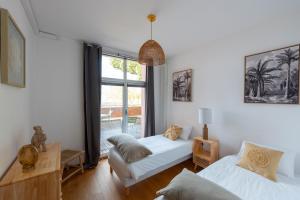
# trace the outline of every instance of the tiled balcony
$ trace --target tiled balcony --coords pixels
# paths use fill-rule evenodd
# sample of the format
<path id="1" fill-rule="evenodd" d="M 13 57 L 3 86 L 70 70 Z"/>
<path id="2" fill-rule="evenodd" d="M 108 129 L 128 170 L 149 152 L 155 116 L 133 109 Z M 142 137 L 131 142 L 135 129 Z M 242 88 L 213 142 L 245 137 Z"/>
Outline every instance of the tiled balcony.
<path id="1" fill-rule="evenodd" d="M 105 155 L 109 150 L 112 146 L 107 140 L 107 138 L 108 138 L 115 135 L 122 134 L 121 125 L 121 119 L 113 119 L 111 120 L 106 120 L 101 122 L 101 143 L 100 148 L 101 146 L 101 155 Z M 140 120 L 137 120 L 136 123 L 129 123 L 128 126 L 128 134 L 132 135 L 137 138 L 140 138 L 141 136 L 141 125 Z"/>
<path id="2" fill-rule="evenodd" d="M 108 105 L 104 106 L 104 104 L 101 109 L 101 155 L 105 155 L 112 146 L 107 140 L 109 137 L 120 134 L 125 134 L 123 133 L 122 132 L 122 127 L 123 108 L 122 106 L 114 105 L 116 106 Z M 142 127 L 142 107 L 138 105 L 136 106 L 129 106 L 128 109 L 128 134 L 132 135 L 137 138 L 140 138 L 142 134 L 141 135 Z"/>

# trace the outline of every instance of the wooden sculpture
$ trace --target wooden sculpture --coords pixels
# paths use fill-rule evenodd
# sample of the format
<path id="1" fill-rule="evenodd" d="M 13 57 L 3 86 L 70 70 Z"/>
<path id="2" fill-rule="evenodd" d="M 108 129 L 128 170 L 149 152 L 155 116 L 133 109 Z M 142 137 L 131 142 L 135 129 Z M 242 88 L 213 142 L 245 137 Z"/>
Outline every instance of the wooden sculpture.
<path id="1" fill-rule="evenodd" d="M 46 152 L 46 147 L 45 142 L 47 138 L 45 134 L 44 134 L 41 126 L 34 126 L 33 129 L 35 132 L 31 140 L 31 144 L 35 146 L 40 152 L 43 151 L 41 152 Z"/>

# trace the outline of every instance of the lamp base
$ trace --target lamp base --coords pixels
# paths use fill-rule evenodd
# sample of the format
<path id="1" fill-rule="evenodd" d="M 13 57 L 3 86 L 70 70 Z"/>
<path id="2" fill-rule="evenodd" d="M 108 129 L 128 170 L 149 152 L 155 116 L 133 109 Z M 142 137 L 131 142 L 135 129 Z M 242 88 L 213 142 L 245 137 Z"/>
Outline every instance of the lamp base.
<path id="1" fill-rule="evenodd" d="M 203 131 L 203 138 L 204 140 L 208 140 L 208 129 L 207 124 L 204 124 Z"/>

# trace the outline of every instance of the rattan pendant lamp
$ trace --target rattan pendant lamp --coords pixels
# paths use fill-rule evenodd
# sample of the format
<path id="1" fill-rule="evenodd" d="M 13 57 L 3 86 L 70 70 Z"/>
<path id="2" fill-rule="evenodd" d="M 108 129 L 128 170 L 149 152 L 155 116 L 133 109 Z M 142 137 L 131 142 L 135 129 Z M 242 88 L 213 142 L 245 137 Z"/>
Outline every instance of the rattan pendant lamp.
<path id="1" fill-rule="evenodd" d="M 163 50 L 159 43 L 152 39 L 152 23 L 156 20 L 156 16 L 153 14 L 149 14 L 148 17 L 147 17 L 151 24 L 151 39 L 145 42 L 142 46 L 139 51 L 139 55 L 138 62 L 147 66 L 157 66 L 165 64 L 165 55 Z"/>

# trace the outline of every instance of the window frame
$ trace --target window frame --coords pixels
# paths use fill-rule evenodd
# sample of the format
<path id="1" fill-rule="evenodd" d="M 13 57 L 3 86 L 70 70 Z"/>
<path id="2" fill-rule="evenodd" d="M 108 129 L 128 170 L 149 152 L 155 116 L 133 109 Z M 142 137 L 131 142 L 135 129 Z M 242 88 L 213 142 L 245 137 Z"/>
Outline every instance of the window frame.
<path id="1" fill-rule="evenodd" d="M 121 59 L 123 59 L 123 79 L 114 78 L 102 77 L 101 76 L 101 80 L 100 84 L 106 85 L 125 86 L 125 85 L 128 87 L 146 87 L 146 79 L 145 81 L 135 80 L 128 80 L 127 77 L 127 62 L 128 60 L 137 62 L 137 59 L 135 59 L 123 56 L 118 56 L 104 53 L 103 52 L 101 56 L 106 56 L 113 57 Z"/>

